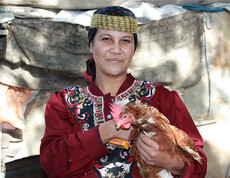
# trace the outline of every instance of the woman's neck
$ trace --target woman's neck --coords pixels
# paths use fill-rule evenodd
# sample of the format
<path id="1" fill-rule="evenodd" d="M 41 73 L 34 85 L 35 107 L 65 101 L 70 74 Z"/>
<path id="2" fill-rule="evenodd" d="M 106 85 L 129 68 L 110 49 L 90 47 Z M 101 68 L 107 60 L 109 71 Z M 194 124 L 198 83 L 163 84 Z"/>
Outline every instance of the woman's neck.
<path id="1" fill-rule="evenodd" d="M 128 75 L 122 75 L 124 76 L 116 77 L 112 77 L 114 78 L 108 77 L 102 77 L 96 76 L 95 81 L 96 84 L 102 92 L 104 94 L 110 93 L 112 97 L 113 96 L 116 96 L 117 93 L 124 81 L 126 80 L 127 76 Z"/>

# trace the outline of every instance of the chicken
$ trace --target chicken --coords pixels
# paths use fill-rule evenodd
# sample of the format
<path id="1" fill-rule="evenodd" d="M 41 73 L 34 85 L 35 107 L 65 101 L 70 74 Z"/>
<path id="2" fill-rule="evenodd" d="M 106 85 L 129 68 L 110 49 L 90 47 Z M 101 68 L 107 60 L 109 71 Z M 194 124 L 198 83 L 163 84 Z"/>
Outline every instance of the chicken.
<path id="1" fill-rule="evenodd" d="M 177 156 L 178 160 L 180 158 L 189 165 L 192 161 L 196 160 L 202 165 L 201 158 L 198 153 L 195 145 L 193 141 L 185 132 L 170 124 L 169 120 L 161 113 L 154 107 L 143 104 L 138 104 L 129 102 L 122 107 L 118 104 L 112 104 L 111 109 L 111 113 L 115 122 L 117 129 L 122 128 L 129 128 L 131 124 L 134 126 L 134 130 L 132 131 L 130 136 L 130 140 L 135 140 L 139 133 L 142 132 L 153 140 L 158 143 L 159 147 L 159 151 L 167 151 L 172 157 Z M 140 174 L 145 178 L 150 177 L 162 178 L 169 177 L 173 177 L 170 172 L 162 168 L 148 165 L 141 158 L 138 152 L 135 142 L 132 146 L 130 151 L 140 170 Z"/>

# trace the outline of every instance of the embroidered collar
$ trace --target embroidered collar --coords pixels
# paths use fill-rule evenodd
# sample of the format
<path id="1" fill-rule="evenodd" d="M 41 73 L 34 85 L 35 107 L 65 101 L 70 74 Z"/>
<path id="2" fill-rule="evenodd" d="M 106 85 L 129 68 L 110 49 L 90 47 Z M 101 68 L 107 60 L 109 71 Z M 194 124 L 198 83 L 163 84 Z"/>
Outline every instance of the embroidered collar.
<path id="1" fill-rule="evenodd" d="M 132 85 L 135 80 L 135 78 L 130 74 L 128 74 L 126 79 L 121 86 L 118 91 L 117 95 L 118 95 L 123 92 L 125 91 Z M 98 96 L 104 96 L 104 94 L 102 92 L 95 83 L 94 81 L 90 81 L 88 86 L 89 90 L 93 95 Z"/>

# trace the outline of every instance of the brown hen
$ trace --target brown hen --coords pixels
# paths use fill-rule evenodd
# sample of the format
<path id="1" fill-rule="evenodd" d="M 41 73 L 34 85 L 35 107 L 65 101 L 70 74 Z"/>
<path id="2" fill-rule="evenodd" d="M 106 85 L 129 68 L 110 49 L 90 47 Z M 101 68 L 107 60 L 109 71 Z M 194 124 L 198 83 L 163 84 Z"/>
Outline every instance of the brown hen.
<path id="1" fill-rule="evenodd" d="M 128 103 L 122 107 L 117 104 L 113 104 L 111 107 L 113 118 L 117 127 L 127 128 L 131 124 L 135 127 L 130 136 L 130 140 L 134 140 L 138 136 L 141 131 L 146 135 L 153 140 L 158 143 L 159 147 L 159 151 L 166 151 L 170 154 L 172 158 L 176 156 L 181 159 L 189 165 L 192 161 L 197 160 L 201 165 L 201 158 L 198 153 L 195 145 L 193 141 L 185 132 L 170 124 L 169 120 L 161 113 L 154 107 L 143 104 Z M 143 178 L 160 178 L 173 177 L 171 173 L 163 168 L 149 165 L 144 162 L 140 156 L 135 143 L 132 146 L 130 151 L 140 170 L 140 174 L 141 174 Z"/>

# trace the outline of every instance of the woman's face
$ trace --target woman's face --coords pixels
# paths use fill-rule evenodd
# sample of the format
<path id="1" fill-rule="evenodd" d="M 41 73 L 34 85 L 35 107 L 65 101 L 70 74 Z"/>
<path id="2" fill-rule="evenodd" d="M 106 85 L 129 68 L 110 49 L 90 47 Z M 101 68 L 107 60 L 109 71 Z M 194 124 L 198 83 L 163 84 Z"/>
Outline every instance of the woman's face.
<path id="1" fill-rule="evenodd" d="M 90 44 L 90 51 L 93 55 L 95 61 L 96 67 L 96 76 L 101 75 L 105 75 L 111 77 L 117 77 L 122 76 L 127 74 L 127 70 L 132 60 L 134 52 L 134 35 L 131 33 L 115 31 L 103 30 L 97 30 L 97 32 L 95 36 L 93 41 Z"/>

